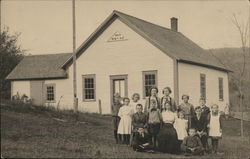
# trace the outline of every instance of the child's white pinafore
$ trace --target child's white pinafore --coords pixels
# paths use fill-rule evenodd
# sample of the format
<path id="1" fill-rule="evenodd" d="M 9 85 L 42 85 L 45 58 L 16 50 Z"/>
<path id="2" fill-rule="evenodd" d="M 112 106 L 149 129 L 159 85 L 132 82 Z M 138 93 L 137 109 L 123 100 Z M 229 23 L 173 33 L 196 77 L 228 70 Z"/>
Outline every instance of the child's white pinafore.
<path id="1" fill-rule="evenodd" d="M 187 132 L 188 120 L 177 118 L 174 124 L 174 128 L 175 128 L 177 132 L 178 140 L 183 140 L 187 135 L 188 137 Z"/>
<path id="2" fill-rule="evenodd" d="M 210 117 L 210 121 L 209 126 L 210 124 L 209 131 L 209 136 L 214 137 L 221 137 L 222 133 L 220 131 L 220 116 L 219 114 L 215 116 L 211 114 Z"/>
<path id="3" fill-rule="evenodd" d="M 118 116 L 121 118 L 119 124 L 117 133 L 120 134 L 131 134 L 132 124 L 132 123 L 133 107 L 129 105 L 130 106 L 122 106 L 119 111 Z"/>

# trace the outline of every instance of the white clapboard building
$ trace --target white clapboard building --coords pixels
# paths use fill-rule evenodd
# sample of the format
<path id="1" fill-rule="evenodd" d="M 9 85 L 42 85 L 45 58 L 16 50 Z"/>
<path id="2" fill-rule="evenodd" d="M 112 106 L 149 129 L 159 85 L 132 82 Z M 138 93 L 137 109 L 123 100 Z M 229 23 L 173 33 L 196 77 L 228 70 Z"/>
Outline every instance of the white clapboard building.
<path id="1" fill-rule="evenodd" d="M 169 86 L 172 90 L 171 96 L 180 104 L 182 94 L 188 94 L 190 97 L 190 103 L 197 105 L 201 96 L 206 97 L 208 105 L 215 103 L 222 107 L 229 103 L 228 70 L 218 62 L 216 58 L 189 39 L 177 30 L 178 26 L 176 18 L 171 18 L 171 29 L 166 28 L 114 10 L 111 15 L 87 38 L 77 50 L 76 70 L 77 74 L 77 87 L 78 107 L 79 111 L 95 112 L 99 112 L 101 107 L 102 113 L 107 114 L 111 113 L 111 106 L 113 94 L 118 91 L 122 96 L 131 97 L 133 93 L 139 93 L 143 101 L 148 94 L 149 87 L 156 86 L 159 88 L 159 96 L 162 97 L 162 88 Z M 11 80 L 11 90 L 12 96 L 18 93 L 20 96 L 24 94 L 31 98 L 34 104 L 55 106 L 61 109 L 73 109 L 73 75 L 72 54 L 50 54 L 48 55 L 42 55 L 26 56 L 14 69 L 8 76 L 7 79 Z"/>

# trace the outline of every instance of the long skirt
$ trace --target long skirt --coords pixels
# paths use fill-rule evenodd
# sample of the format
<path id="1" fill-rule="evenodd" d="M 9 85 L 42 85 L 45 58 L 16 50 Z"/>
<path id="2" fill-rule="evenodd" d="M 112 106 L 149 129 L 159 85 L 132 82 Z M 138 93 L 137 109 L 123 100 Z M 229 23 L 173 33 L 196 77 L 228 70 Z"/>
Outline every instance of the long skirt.
<path id="1" fill-rule="evenodd" d="M 165 124 L 164 124 L 162 129 L 159 132 L 157 136 L 158 145 L 159 149 L 159 151 L 169 153 L 175 154 L 179 153 L 179 145 L 177 135 L 177 133 L 175 129 L 172 124 L 167 123 Z"/>

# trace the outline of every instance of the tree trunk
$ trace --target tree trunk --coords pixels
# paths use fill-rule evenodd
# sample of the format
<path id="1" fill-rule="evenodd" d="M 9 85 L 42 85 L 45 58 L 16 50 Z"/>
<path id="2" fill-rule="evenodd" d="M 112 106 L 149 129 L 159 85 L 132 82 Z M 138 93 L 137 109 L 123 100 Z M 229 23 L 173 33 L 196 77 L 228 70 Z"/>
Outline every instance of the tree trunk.
<path id="1" fill-rule="evenodd" d="M 241 117 L 240 121 L 241 119 L 241 140 L 244 141 L 244 136 L 243 131 L 244 133 L 243 124 L 243 98 L 242 87 L 242 83 L 241 85 L 242 81 L 240 80 L 239 94 L 240 102 L 239 100 L 240 107 Z"/>

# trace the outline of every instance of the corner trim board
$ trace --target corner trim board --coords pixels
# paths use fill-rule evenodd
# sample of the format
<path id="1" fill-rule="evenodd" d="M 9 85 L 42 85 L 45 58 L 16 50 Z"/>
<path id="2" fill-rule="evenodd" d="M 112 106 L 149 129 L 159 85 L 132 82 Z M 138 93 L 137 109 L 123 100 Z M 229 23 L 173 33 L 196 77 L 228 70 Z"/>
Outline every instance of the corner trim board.
<path id="1" fill-rule="evenodd" d="M 174 77 L 173 75 L 174 85 L 174 98 L 177 105 L 179 105 L 179 77 L 178 73 L 179 75 L 178 65 L 178 61 L 175 59 L 173 59 L 173 65 L 174 65 L 173 69 L 174 73 L 173 71 Z"/>

